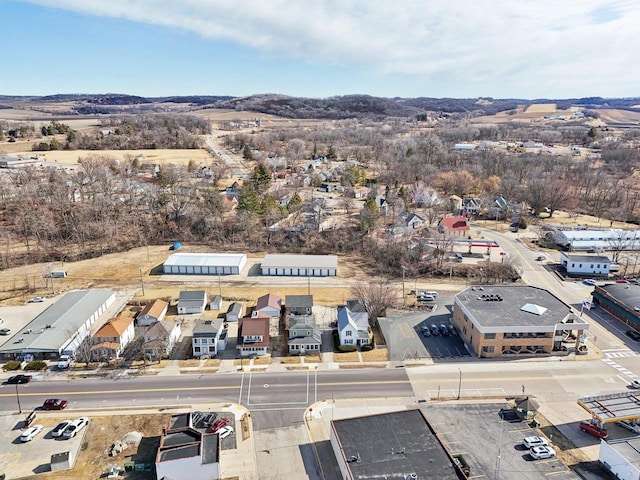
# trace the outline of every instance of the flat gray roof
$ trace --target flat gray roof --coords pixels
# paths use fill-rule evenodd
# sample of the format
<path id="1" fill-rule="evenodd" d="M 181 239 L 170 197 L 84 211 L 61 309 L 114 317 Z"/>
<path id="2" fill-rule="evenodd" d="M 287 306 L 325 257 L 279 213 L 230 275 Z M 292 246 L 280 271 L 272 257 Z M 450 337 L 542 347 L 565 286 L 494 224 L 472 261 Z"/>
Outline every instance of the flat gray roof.
<path id="1" fill-rule="evenodd" d="M 83 324 L 87 322 L 92 315 L 115 294 L 112 290 L 81 290 L 67 293 L 52 305 L 42 312 L 1 346 L 0 353 L 31 352 L 59 352 Z"/>
<path id="2" fill-rule="evenodd" d="M 620 439 L 607 442 L 609 446 L 630 463 L 633 464 L 636 469 L 640 469 L 640 437 L 633 437 L 635 438 Z"/>
<path id="3" fill-rule="evenodd" d="M 458 476 L 450 458 L 418 408 L 404 411 L 332 421 L 332 425 L 348 466 L 354 479 L 395 479 L 410 478 L 411 474 L 416 474 L 418 479 L 436 478 L 440 480 L 458 480 Z"/>
<path id="4" fill-rule="evenodd" d="M 543 327 L 539 331 L 543 331 L 545 327 L 552 327 L 562 322 L 572 312 L 571 307 L 546 290 L 541 288 L 529 286 L 485 286 L 468 287 L 456 296 L 456 300 L 473 316 L 474 322 L 482 327 L 492 328 L 529 327 L 533 329 Z M 528 304 L 540 308 L 541 314 L 531 313 L 531 307 L 526 312 L 520 309 Z M 582 329 L 588 329 L 588 324 L 580 322 Z"/>
<path id="5" fill-rule="evenodd" d="M 264 268 L 333 268 L 337 268 L 338 257 L 335 255 L 301 255 L 279 254 L 266 254 L 260 265 Z"/>
<path id="6" fill-rule="evenodd" d="M 237 267 L 241 267 L 243 262 L 246 261 L 246 254 L 230 254 L 208 253 L 176 253 L 169 256 L 169 257 L 164 263 L 164 265 L 171 266 L 190 266 Z"/>

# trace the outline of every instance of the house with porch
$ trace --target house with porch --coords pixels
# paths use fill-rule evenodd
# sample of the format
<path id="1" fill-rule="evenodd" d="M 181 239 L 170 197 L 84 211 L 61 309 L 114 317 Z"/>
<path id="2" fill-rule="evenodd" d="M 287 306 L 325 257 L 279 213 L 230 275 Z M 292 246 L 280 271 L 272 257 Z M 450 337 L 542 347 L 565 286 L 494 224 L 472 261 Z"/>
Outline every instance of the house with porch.
<path id="1" fill-rule="evenodd" d="M 221 319 L 200 319 L 193 328 L 192 337 L 192 353 L 194 357 L 198 358 L 204 355 L 213 357 L 226 348 L 227 342 L 227 330 L 223 328 L 223 324 Z"/>
<path id="2" fill-rule="evenodd" d="M 239 320 L 237 342 L 236 347 L 239 353 L 242 357 L 251 356 L 263 356 L 268 353 L 270 345 L 269 326 L 271 318 L 266 316 L 261 316 L 257 317 L 244 317 Z"/>
<path id="3" fill-rule="evenodd" d="M 294 355 L 319 354 L 321 347 L 321 336 L 319 328 L 315 324 L 313 316 L 295 316 L 287 318 L 287 328 L 286 326 L 288 341 L 287 339 L 289 354 Z"/>
<path id="4" fill-rule="evenodd" d="M 111 319 L 104 324 L 92 337 L 91 356 L 92 361 L 105 361 L 118 359 L 125 348 L 133 339 L 135 335 L 134 320 L 132 317 L 119 316 Z"/>
<path id="5" fill-rule="evenodd" d="M 339 306 L 338 311 L 337 325 L 340 344 L 342 346 L 353 346 L 360 347 L 371 343 L 372 333 L 368 323 L 369 317 L 367 311 L 353 311 L 347 306 Z"/>
<path id="6" fill-rule="evenodd" d="M 143 338 L 144 352 L 145 358 L 151 361 L 156 361 L 168 357 L 173 350 L 181 335 L 181 327 L 179 322 L 157 321 L 148 327 L 144 333 Z"/>

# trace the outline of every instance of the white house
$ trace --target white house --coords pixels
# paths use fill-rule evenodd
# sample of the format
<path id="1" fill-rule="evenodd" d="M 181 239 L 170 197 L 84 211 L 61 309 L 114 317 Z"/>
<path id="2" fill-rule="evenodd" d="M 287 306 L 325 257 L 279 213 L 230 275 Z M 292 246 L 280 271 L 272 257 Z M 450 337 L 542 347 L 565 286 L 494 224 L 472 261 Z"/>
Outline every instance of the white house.
<path id="1" fill-rule="evenodd" d="M 181 336 L 181 330 L 180 323 L 176 322 L 172 322 L 158 321 L 149 326 L 144 333 L 144 350 L 145 358 L 152 360 L 158 360 L 170 354 Z"/>
<path id="2" fill-rule="evenodd" d="M 263 296 L 262 296 L 257 299 L 256 306 L 253 313 L 255 314 L 260 313 L 267 316 L 274 318 L 279 318 L 281 311 L 281 298 L 273 294 L 268 294 Z"/>
<path id="3" fill-rule="evenodd" d="M 118 316 L 107 321 L 92 337 L 91 358 L 94 361 L 103 361 L 117 359 L 125 348 L 133 339 L 135 335 L 134 320 L 132 317 Z"/>
<path id="4" fill-rule="evenodd" d="M 227 340 L 226 330 L 223 329 L 222 321 L 218 319 L 213 320 L 209 319 L 200 319 L 193 328 L 192 339 L 192 350 L 193 356 L 197 358 L 206 355 L 212 357 L 217 355 L 226 348 Z"/>
<path id="5" fill-rule="evenodd" d="M 352 311 L 346 306 L 341 306 L 338 310 L 338 318 L 337 323 L 340 342 L 340 346 L 355 346 L 359 347 L 369 344 L 371 336 L 368 321 L 368 313 L 364 311 Z"/>
<path id="6" fill-rule="evenodd" d="M 599 277 L 608 278 L 610 271 L 611 261 L 607 256 L 597 255 L 580 255 L 561 252 L 560 259 L 560 263 L 566 270 L 568 275 Z"/>
<path id="7" fill-rule="evenodd" d="M 202 314 L 206 308 L 207 302 L 207 296 L 206 291 L 202 290 L 203 291 L 180 291 L 177 309 L 178 314 Z"/>
<path id="8" fill-rule="evenodd" d="M 157 299 L 152 302 L 147 304 L 144 308 L 138 315 L 136 318 L 137 324 L 140 326 L 148 326 L 154 323 L 162 320 L 166 314 L 169 306 L 167 302 L 163 300 Z"/>

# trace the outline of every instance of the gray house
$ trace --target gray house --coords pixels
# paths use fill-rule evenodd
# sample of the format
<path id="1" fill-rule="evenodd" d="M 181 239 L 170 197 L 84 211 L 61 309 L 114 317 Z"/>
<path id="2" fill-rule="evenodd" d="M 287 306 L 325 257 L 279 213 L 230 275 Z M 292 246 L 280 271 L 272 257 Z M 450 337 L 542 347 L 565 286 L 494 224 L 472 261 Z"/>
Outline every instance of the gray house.
<path id="1" fill-rule="evenodd" d="M 200 357 L 204 355 L 215 356 L 226 348 L 227 340 L 227 331 L 223 329 L 221 320 L 202 319 L 197 322 L 193 329 L 192 338 L 192 352 L 194 357 Z"/>
<path id="2" fill-rule="evenodd" d="M 205 291 L 201 291 L 184 291 L 180 292 L 177 308 L 178 314 L 202 314 L 206 308 L 207 300 L 207 295 Z"/>
<path id="3" fill-rule="evenodd" d="M 285 298 L 285 304 L 286 310 L 289 315 L 312 315 L 313 299 L 313 295 L 286 295 Z"/>
<path id="4" fill-rule="evenodd" d="M 241 303 L 237 302 L 230 303 L 230 305 L 226 313 L 225 318 L 226 322 L 237 322 L 242 315 L 243 311 L 243 307 Z"/>
<path id="5" fill-rule="evenodd" d="M 290 355 L 301 355 L 319 353 L 321 346 L 321 335 L 319 329 L 315 324 L 312 316 L 302 316 L 298 317 L 289 317 L 288 326 L 288 347 Z"/>

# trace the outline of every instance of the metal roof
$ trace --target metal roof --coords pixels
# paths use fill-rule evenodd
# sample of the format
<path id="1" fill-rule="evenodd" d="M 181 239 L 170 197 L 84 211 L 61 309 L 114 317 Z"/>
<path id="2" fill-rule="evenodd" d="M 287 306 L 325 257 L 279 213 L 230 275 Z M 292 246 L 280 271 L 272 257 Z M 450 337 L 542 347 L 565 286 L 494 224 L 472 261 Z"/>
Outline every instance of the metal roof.
<path id="1" fill-rule="evenodd" d="M 640 307 L 640 286 L 632 284 L 620 284 L 616 283 L 614 284 L 608 284 L 596 287 L 595 291 L 600 291 L 604 292 L 613 299 L 625 305 L 630 309 L 635 309 L 636 307 Z"/>
<path id="2" fill-rule="evenodd" d="M 169 257 L 164 263 L 165 266 L 197 266 L 220 267 L 236 267 L 240 268 L 246 260 L 246 254 L 229 254 L 207 253 L 176 253 L 169 256 Z"/>
<path id="3" fill-rule="evenodd" d="M 640 392 L 622 392 L 590 397 L 584 397 L 578 400 L 578 404 L 601 422 L 608 423 L 624 420 L 640 419 Z"/>
<path id="4" fill-rule="evenodd" d="M 59 352 L 80 328 L 84 324 L 115 294 L 112 290 L 81 290 L 70 292 L 66 294 L 36 317 L 0 347 L 0 353 L 31 352 Z"/>
<path id="5" fill-rule="evenodd" d="M 266 254 L 261 264 L 261 268 L 318 268 L 333 269 L 337 268 L 338 257 L 335 255 L 304 255 Z"/>

